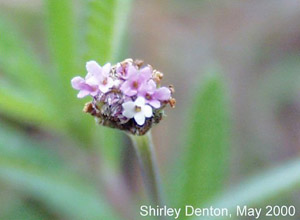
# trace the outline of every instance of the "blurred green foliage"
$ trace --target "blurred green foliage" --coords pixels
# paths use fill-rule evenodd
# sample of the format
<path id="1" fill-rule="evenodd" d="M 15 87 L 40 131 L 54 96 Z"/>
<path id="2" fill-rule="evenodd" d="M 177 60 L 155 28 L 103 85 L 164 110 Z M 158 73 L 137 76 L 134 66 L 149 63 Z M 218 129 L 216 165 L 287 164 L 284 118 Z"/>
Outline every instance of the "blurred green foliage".
<path id="1" fill-rule="evenodd" d="M 97 128 L 94 124 L 93 119 L 82 114 L 84 100 L 76 100 L 76 92 L 71 88 L 70 83 L 71 78 L 83 70 L 86 54 L 89 54 L 88 58 L 98 60 L 101 64 L 113 60 L 120 43 L 124 27 L 130 4 L 130 0 L 122 1 L 117 0 L 80 2 L 81 7 L 86 7 L 86 24 L 88 28 L 85 33 L 78 33 L 74 11 L 74 2 L 70 0 L 50 0 L 45 2 L 45 10 L 47 15 L 46 24 L 48 32 L 47 38 L 51 60 L 51 66 L 43 65 L 26 40 L 22 33 L 10 22 L 5 17 L 1 17 L 0 24 L 1 39 L 0 44 L 0 62 L 2 75 L 0 90 L 0 109 L 2 116 L 25 126 L 33 126 L 43 130 L 52 132 L 60 138 L 84 148 L 93 149 L 103 145 L 102 153 L 108 154 L 108 161 L 116 162 L 115 150 L 119 142 L 115 132 L 107 129 Z M 20 126 L 9 126 L 6 121 L 1 121 L 0 162 L 0 180 L 28 196 L 39 200 L 52 212 L 59 216 L 71 219 L 113 219 L 114 213 L 108 206 L 104 198 L 96 187 L 97 182 L 84 181 L 81 175 L 72 171 L 56 153 L 48 149 L 57 143 L 53 142 L 37 141 Z M 84 34 L 86 41 L 78 42 L 79 37 L 75 34 Z M 101 47 L 95 48 L 96 39 L 104 39 L 96 44 Z M 108 44 L 103 44 L 106 39 L 114 39 Z M 4 216 L 10 220 L 14 216 Z M 24 212 L 32 213 L 32 209 Z"/>
<path id="2" fill-rule="evenodd" d="M 2 190 L 0 198 L 0 213 L 0 219 L 119 219 L 116 209 L 109 204 L 101 184 L 87 174 L 90 169 L 85 167 L 80 173 L 58 153 L 53 146 L 64 147 L 64 143 L 70 143 L 86 156 L 97 152 L 106 165 L 116 173 L 120 157 L 119 150 L 122 143 L 118 133 L 112 130 L 95 126 L 92 117 L 82 114 L 81 110 L 85 101 L 76 99 L 76 92 L 70 87 L 70 79 L 76 74 L 83 73 L 85 60 L 95 59 L 102 64 L 106 62 L 115 62 L 120 55 L 122 39 L 125 32 L 126 19 L 130 6 L 130 0 L 80 1 L 80 7 L 84 8 L 84 30 L 78 30 L 76 24 L 80 23 L 74 11 L 74 0 L 48 0 L 45 5 L 48 48 L 46 49 L 51 60 L 49 65 L 44 64 L 30 46 L 22 32 L 2 15 L 0 21 L 0 111 L 2 120 L 0 122 L 0 186 Z M 217 205 L 231 208 L 238 203 L 253 204 L 269 202 L 274 196 L 300 186 L 299 160 L 291 161 L 245 182 L 226 193 L 224 184 L 228 177 L 228 160 L 230 129 L 230 115 L 227 89 L 224 81 L 218 73 L 209 73 L 194 94 L 194 100 L 189 112 L 180 156 L 172 167 L 175 178 L 169 176 L 168 183 L 165 187 L 172 205 L 181 207 L 187 204 L 201 207 L 213 201 Z M 282 82 L 295 83 L 283 74 L 281 78 L 275 77 L 278 81 L 274 81 L 278 88 L 278 92 L 284 96 L 287 90 Z M 292 67 L 292 74 L 297 75 L 298 61 L 293 60 L 279 71 L 279 75 Z M 33 135 L 28 128 L 33 128 L 39 130 Z M 42 207 L 35 206 L 36 199 Z"/>
<path id="3" fill-rule="evenodd" d="M 229 121 L 228 103 L 225 90 L 222 79 L 218 73 L 211 72 L 203 82 L 203 87 L 200 87 L 198 92 L 199 96 L 197 96 L 191 109 L 190 118 L 187 136 L 185 144 L 186 155 L 183 156 L 185 170 L 181 170 L 181 173 L 184 173 L 183 183 L 181 196 L 182 198 L 181 205 L 186 204 L 199 205 L 199 197 L 201 204 L 210 199 L 224 187 L 225 179 L 229 172 L 228 171 L 229 166 L 227 161 L 229 149 Z"/>
<path id="4" fill-rule="evenodd" d="M 229 120 L 228 103 L 222 77 L 214 70 L 208 73 L 195 94 L 198 94 L 193 101 L 193 105 L 189 110 L 189 117 L 185 127 L 188 132 L 184 134 L 184 139 L 181 157 L 177 159 L 178 165 L 175 174 L 175 189 L 172 188 L 176 193 L 171 201 L 177 202 L 176 206 L 183 207 L 187 204 L 195 206 L 200 205 L 206 202 L 223 189 L 225 179 L 228 173 L 228 162 L 226 160 L 229 149 Z"/>

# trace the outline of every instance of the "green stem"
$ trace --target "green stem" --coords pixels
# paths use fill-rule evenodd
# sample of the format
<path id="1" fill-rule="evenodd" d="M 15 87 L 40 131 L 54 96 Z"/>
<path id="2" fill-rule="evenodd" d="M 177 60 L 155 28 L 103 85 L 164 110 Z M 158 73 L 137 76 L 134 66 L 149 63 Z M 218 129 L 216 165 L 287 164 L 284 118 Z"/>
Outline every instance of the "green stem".
<path id="1" fill-rule="evenodd" d="M 152 141 L 151 134 L 149 131 L 148 133 L 142 136 L 130 135 L 130 137 L 132 141 L 135 148 L 136 152 L 138 158 L 142 173 L 143 180 L 147 190 L 150 198 L 154 205 L 158 205 L 160 206 L 164 205 L 163 201 L 162 200 L 162 195 L 160 185 L 160 181 L 158 171 L 157 164 L 154 152 L 154 147 Z"/>

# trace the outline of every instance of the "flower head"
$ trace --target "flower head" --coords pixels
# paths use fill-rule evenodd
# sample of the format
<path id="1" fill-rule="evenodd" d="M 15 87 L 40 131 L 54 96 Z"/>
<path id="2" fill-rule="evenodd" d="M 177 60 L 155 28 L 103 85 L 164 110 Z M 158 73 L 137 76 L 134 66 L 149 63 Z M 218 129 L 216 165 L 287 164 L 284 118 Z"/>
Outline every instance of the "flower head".
<path id="1" fill-rule="evenodd" d="M 84 111 L 94 116 L 98 123 L 107 126 L 123 130 L 132 134 L 141 135 L 145 134 L 153 125 L 158 123 L 162 119 L 164 107 L 169 103 L 171 106 L 175 106 L 175 99 L 171 97 L 173 89 L 158 86 L 163 75 L 160 73 L 158 82 L 157 70 L 153 71 L 151 66 L 143 66 L 143 61 L 134 61 L 131 59 L 127 59 L 117 64 L 112 66 L 108 63 L 101 67 L 96 61 L 90 61 L 86 63 L 87 74 L 85 78 L 77 76 L 72 79 L 71 82 L 73 88 L 79 90 L 78 98 L 82 98 L 88 95 L 92 96 L 93 101 L 86 104 Z"/>

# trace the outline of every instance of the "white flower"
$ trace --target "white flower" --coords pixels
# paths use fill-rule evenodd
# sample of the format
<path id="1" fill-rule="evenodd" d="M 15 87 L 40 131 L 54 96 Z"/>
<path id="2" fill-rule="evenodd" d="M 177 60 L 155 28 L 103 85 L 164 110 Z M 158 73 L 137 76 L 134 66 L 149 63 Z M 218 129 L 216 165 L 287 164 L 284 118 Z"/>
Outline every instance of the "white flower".
<path id="1" fill-rule="evenodd" d="M 143 97 L 139 97 L 133 102 L 134 101 L 129 101 L 125 103 L 122 104 L 122 106 L 124 110 L 122 114 L 126 117 L 130 119 L 130 118 L 134 118 L 134 119 L 138 125 L 142 126 L 145 122 L 145 118 L 148 118 L 152 116 L 153 112 L 152 113 L 152 108 L 148 105 L 145 104 L 145 100 Z"/>

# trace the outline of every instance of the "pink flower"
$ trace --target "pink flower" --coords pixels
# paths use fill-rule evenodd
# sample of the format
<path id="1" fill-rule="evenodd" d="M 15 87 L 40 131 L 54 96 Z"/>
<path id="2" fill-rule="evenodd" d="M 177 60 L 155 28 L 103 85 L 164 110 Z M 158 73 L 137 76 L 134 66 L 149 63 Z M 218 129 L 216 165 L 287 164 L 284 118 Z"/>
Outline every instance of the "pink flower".
<path id="1" fill-rule="evenodd" d="M 133 66 L 132 65 L 131 63 L 118 63 L 116 66 L 116 73 L 119 78 L 122 79 L 126 80 L 129 76 L 128 72 L 129 66 Z"/>
<path id="2" fill-rule="evenodd" d="M 139 95 L 145 98 L 146 103 L 147 103 L 154 107 L 155 108 L 159 108 L 161 105 L 161 101 L 165 101 L 169 100 L 171 96 L 171 92 L 170 89 L 166 88 L 167 87 L 156 88 L 156 84 L 153 80 L 149 80 L 148 82 L 143 84 L 140 89 L 139 91 Z"/>
<path id="3" fill-rule="evenodd" d="M 139 70 L 135 67 L 132 65 L 131 64 L 128 68 L 128 73 L 127 71 L 128 76 L 127 80 L 121 85 L 120 89 L 125 95 L 129 96 L 133 96 L 137 94 L 142 85 L 148 81 L 152 76 L 152 69 L 148 66 L 143 68 Z"/>
<path id="4" fill-rule="evenodd" d="M 87 80 L 89 76 L 87 75 L 84 80 L 83 78 L 78 76 L 73 78 L 71 81 L 72 87 L 77 90 L 79 90 L 79 92 L 77 96 L 78 98 L 82 98 L 88 95 L 94 96 L 97 95 L 98 91 L 98 86 L 96 85 L 90 85 L 86 83 L 86 79 Z"/>
<path id="5" fill-rule="evenodd" d="M 94 96 L 98 94 L 99 91 L 103 92 L 101 93 L 106 93 L 113 85 L 113 80 L 109 75 L 111 67 L 110 63 L 108 63 L 102 67 L 94 61 L 90 61 L 86 63 L 86 68 L 88 72 L 85 78 L 83 79 L 84 78 L 78 76 L 73 78 L 71 82 L 73 88 L 79 90 L 79 92 L 77 96 L 78 98 L 82 98 L 88 95 Z"/>
<path id="6" fill-rule="evenodd" d="M 98 86 L 99 90 L 103 93 L 106 93 L 114 84 L 113 79 L 109 76 L 111 68 L 111 64 L 109 63 L 105 64 L 102 68 L 97 62 L 93 61 L 89 61 L 86 65 L 86 68 L 88 72 L 88 78 L 86 81 L 87 84 L 94 86 Z"/>

